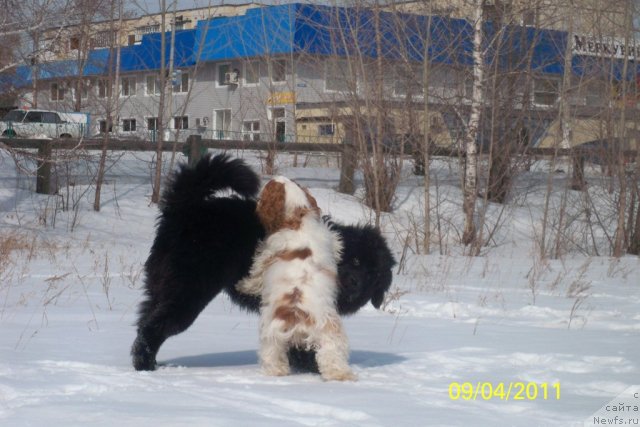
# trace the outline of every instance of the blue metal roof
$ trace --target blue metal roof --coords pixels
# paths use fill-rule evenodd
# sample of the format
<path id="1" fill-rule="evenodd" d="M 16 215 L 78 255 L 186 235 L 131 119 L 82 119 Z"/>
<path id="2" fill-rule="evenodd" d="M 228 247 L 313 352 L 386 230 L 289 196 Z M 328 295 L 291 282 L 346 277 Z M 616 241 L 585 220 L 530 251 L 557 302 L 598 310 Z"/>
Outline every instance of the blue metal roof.
<path id="1" fill-rule="evenodd" d="M 151 33 L 143 36 L 140 45 L 125 46 L 121 48 L 120 57 L 120 68 L 121 72 L 130 72 L 150 70 L 157 70 L 161 68 L 161 33 Z M 194 41 L 196 34 L 196 30 L 180 30 L 175 32 L 174 65 L 176 68 L 193 66 L 195 64 L 193 55 Z M 170 58 L 171 32 L 165 33 L 165 66 L 169 65 Z M 115 58 L 113 62 L 115 67 Z"/>
<path id="2" fill-rule="evenodd" d="M 469 21 L 442 17 L 382 12 L 376 13 L 368 8 L 338 7 L 295 3 L 250 9 L 243 15 L 199 21 L 196 29 L 176 31 L 174 67 L 191 67 L 197 62 L 229 60 L 243 58 L 298 54 L 337 56 L 364 55 L 371 58 L 381 56 L 390 60 L 422 61 L 425 51 L 432 62 L 465 66 L 472 66 L 473 28 Z M 486 23 L 484 39 L 487 63 L 497 60 L 499 68 L 509 70 L 524 70 L 530 67 L 533 72 L 558 75 L 563 73 L 565 51 L 569 39 L 566 32 L 517 26 L 494 27 L 493 23 Z M 160 69 L 161 33 L 144 35 L 141 44 L 121 48 L 120 68 L 122 73 Z M 611 75 L 618 80 L 622 78 L 622 60 L 605 60 L 601 58 L 575 56 L 572 61 L 572 72 L 578 75 Z M 115 66 L 115 50 L 102 49 L 90 51 L 90 58 L 83 71 L 82 75 L 99 75 L 108 73 L 109 65 Z M 58 61 L 39 65 L 41 79 L 52 79 L 79 75 L 75 61 Z M 632 60 L 629 64 L 627 78 L 633 78 L 638 72 L 638 66 Z M 170 33 L 166 33 L 166 65 L 169 61 Z M 24 67 L 19 72 L 24 83 L 24 75 L 30 73 L 32 67 Z"/>
<path id="3" fill-rule="evenodd" d="M 39 79 L 51 79 L 78 76 L 102 75 L 108 73 L 109 49 L 90 50 L 81 74 L 78 70 L 79 65 L 77 60 L 68 60 L 48 62 L 42 63 L 38 65 Z"/>
<path id="4" fill-rule="evenodd" d="M 292 4 L 288 5 L 249 9 L 243 16 L 221 17 L 199 22 L 196 31 L 195 43 L 193 51 L 195 58 L 201 61 L 216 61 L 259 56 L 289 54 L 295 52 L 294 35 L 295 11 L 298 5 Z"/>
<path id="5" fill-rule="evenodd" d="M 472 28 L 466 20 L 432 17 L 430 37 L 426 37 L 429 17 L 416 15 L 382 12 L 378 15 L 368 9 L 302 4 L 287 4 L 283 5 L 251 9 L 241 16 L 216 18 L 198 23 L 193 53 L 201 61 L 216 61 L 240 58 L 302 53 L 314 55 L 334 55 L 343 56 L 359 54 L 374 58 L 381 56 L 390 59 L 403 59 L 420 62 L 424 53 L 424 40 L 430 39 L 429 54 L 434 61 L 471 65 L 471 40 Z"/>

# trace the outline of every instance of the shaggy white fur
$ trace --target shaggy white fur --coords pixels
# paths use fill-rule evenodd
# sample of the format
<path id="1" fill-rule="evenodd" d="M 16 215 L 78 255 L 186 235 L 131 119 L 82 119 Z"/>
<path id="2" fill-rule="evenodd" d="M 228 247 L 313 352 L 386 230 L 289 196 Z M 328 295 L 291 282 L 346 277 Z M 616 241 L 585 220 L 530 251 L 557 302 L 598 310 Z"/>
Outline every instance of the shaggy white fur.
<path id="1" fill-rule="evenodd" d="M 240 292 L 262 296 L 259 358 L 264 372 L 269 375 L 287 375 L 290 371 L 287 356 L 287 349 L 293 345 L 316 349 L 316 359 L 320 373 L 325 380 L 356 380 L 348 364 L 348 342 L 336 309 L 337 279 L 337 265 L 342 249 L 342 244 L 338 235 L 329 229 L 320 218 L 320 214 L 312 197 L 295 183 L 283 177 L 278 177 L 273 180 L 284 187 L 283 209 L 285 213 L 285 225 L 268 236 L 258 249 L 249 276 L 237 285 Z M 305 214 L 297 221 L 291 219 L 301 208 Z M 268 198 L 264 191 L 274 186 L 265 186 L 261 198 Z"/>

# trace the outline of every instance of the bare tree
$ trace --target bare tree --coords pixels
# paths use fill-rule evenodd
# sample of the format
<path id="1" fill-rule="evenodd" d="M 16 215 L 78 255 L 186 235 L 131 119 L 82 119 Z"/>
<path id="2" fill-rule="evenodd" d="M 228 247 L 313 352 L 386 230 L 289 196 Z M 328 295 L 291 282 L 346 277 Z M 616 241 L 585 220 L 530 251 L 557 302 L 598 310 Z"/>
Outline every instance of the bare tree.
<path id="1" fill-rule="evenodd" d="M 165 119 L 165 103 L 167 86 L 166 63 L 166 21 L 167 13 L 166 0 L 161 0 L 161 17 L 160 32 L 161 41 L 159 81 L 160 91 L 158 107 L 157 126 L 157 134 L 156 163 L 154 177 L 152 186 L 153 188 L 151 200 L 152 203 L 158 203 L 160 200 L 162 175 L 162 152 L 164 141 L 164 132 L 166 124 Z"/>
<path id="2" fill-rule="evenodd" d="M 95 21 L 101 19 L 115 19 L 110 12 L 113 1 L 101 0 L 73 0 L 73 10 L 76 12 L 70 22 L 72 34 L 69 34 L 70 51 L 76 51 L 76 58 L 77 73 L 74 84 L 74 97 L 73 110 L 80 112 L 83 106 L 82 100 L 84 92 L 88 89 L 84 73 L 85 68 L 88 64 L 89 53 L 92 48 L 92 38 L 95 32 Z"/>
<path id="3" fill-rule="evenodd" d="M 466 160 L 465 165 L 463 197 L 463 209 L 465 220 L 462 242 L 467 245 L 471 244 L 476 238 L 476 230 L 474 214 L 477 195 L 477 144 L 481 113 L 483 106 L 483 92 L 485 68 L 485 62 L 483 52 L 483 0 L 475 0 L 473 7 L 473 89 L 471 101 L 471 109 L 465 143 Z"/>
<path id="4" fill-rule="evenodd" d="M 107 128 L 104 134 L 96 179 L 96 186 L 93 209 L 99 212 L 101 205 L 101 192 L 105 174 L 107 157 L 107 151 L 111 134 L 110 127 L 114 125 L 114 117 L 117 121 L 118 115 L 118 110 L 120 63 L 120 45 L 118 36 L 122 28 L 123 10 L 123 5 L 122 0 L 110 0 L 110 23 L 109 28 L 111 40 L 110 47 L 110 52 L 108 64 L 108 79 L 104 83 L 108 85 L 108 93 L 106 104 L 105 113 Z"/>

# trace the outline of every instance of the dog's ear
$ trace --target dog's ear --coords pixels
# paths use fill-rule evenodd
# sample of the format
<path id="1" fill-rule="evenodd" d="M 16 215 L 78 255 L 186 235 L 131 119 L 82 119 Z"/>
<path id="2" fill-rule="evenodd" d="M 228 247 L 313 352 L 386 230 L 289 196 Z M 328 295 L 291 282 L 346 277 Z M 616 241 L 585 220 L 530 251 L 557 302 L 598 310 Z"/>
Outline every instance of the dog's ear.
<path id="1" fill-rule="evenodd" d="M 266 185 L 262 191 L 256 210 L 257 215 L 260 221 L 265 228 L 267 234 L 271 234 L 281 228 L 285 218 L 285 188 L 283 184 L 272 180 Z"/>
<path id="2" fill-rule="evenodd" d="M 392 279 L 391 266 L 387 269 L 382 271 L 376 278 L 373 285 L 374 291 L 371 300 L 372 305 L 377 309 L 379 309 L 383 302 L 385 297 L 386 292 L 388 291 L 391 285 Z"/>
<path id="3" fill-rule="evenodd" d="M 371 299 L 371 302 L 373 306 L 378 310 L 381 306 L 385 296 L 385 291 L 380 289 L 375 291 Z"/>
<path id="4" fill-rule="evenodd" d="M 319 213 L 319 208 L 316 200 L 310 193 L 307 188 L 301 187 L 305 194 L 309 203 L 310 204 L 312 209 L 318 211 Z"/>

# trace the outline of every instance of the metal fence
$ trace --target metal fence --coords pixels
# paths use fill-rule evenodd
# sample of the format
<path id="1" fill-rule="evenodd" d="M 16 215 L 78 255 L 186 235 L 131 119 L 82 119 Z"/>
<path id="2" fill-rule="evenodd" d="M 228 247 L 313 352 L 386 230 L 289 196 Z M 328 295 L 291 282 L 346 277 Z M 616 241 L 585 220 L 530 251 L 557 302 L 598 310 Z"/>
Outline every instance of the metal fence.
<path id="1" fill-rule="evenodd" d="M 204 139 L 201 134 L 187 135 L 185 142 L 177 140 L 163 142 L 161 151 L 181 151 L 187 155 L 190 164 L 196 163 L 207 149 L 236 150 L 253 150 L 271 152 L 310 153 L 338 153 L 341 169 L 339 191 L 350 194 L 354 191 L 354 176 L 357 160 L 357 148 L 349 142 L 335 143 L 287 142 L 274 140 L 226 139 L 239 134 L 229 133 L 220 133 L 211 135 L 219 137 Z M 156 140 L 126 139 L 112 137 L 106 144 L 104 138 L 66 139 L 34 139 L 0 138 L 0 143 L 15 149 L 37 149 L 38 172 L 36 189 L 38 193 L 49 194 L 55 191 L 51 183 L 51 166 L 53 162 L 53 150 L 100 150 L 104 147 L 111 151 L 155 151 L 159 148 Z M 606 160 L 608 151 L 598 146 L 578 146 L 565 149 L 524 147 L 515 151 L 514 155 L 540 158 L 556 156 L 568 158 L 572 160 L 572 188 L 581 189 L 585 186 L 584 176 L 585 162 L 595 159 Z M 455 147 L 444 147 L 431 144 L 429 153 L 434 156 L 465 157 L 465 152 Z M 390 151 L 398 151 L 403 154 L 412 155 L 419 161 L 422 157 L 420 147 L 413 144 L 402 145 L 394 148 Z M 636 161 L 638 154 L 635 150 L 625 150 L 618 153 L 628 162 Z M 481 146 L 480 155 L 487 155 Z"/>
<path id="2" fill-rule="evenodd" d="M 190 165 L 196 163 L 208 149 L 235 150 L 252 150 L 272 152 L 311 153 L 317 152 L 326 153 L 337 153 L 340 157 L 341 170 L 339 191 L 350 194 L 354 192 L 353 179 L 355 168 L 355 153 L 352 145 L 348 144 L 294 143 L 286 143 L 258 141 L 204 139 L 199 135 L 189 135 L 186 142 L 165 141 L 160 148 L 157 143 L 151 140 L 125 139 L 112 138 L 106 143 L 104 138 L 66 139 L 0 139 L 0 143 L 17 150 L 37 150 L 36 158 L 37 162 L 36 192 L 43 194 L 53 194 L 56 190 L 52 182 L 53 150 L 100 150 L 104 148 L 110 151 L 155 151 L 159 148 L 165 152 L 177 151 L 185 153 L 188 157 Z"/>

